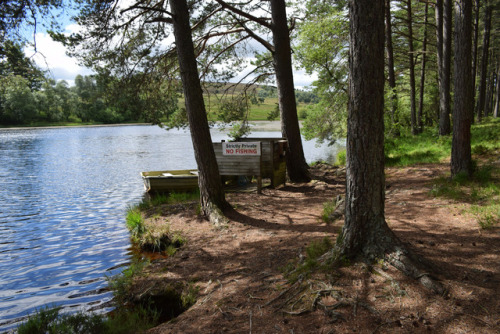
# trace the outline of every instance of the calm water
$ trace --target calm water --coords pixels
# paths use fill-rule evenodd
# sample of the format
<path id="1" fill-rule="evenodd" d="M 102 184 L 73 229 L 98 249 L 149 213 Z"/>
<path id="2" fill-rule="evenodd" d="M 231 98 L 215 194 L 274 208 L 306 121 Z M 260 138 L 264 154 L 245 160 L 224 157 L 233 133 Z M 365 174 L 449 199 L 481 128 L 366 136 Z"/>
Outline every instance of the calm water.
<path id="1" fill-rule="evenodd" d="M 190 136 L 187 131 L 177 130 L 166 131 L 154 126 L 118 126 L 114 127 L 95 127 L 44 129 L 0 130 L 0 332 L 15 327 L 20 319 L 46 305 L 60 305 L 66 310 L 85 310 L 106 305 L 112 297 L 106 289 L 106 276 L 117 274 L 130 260 L 129 235 L 124 222 L 125 212 L 128 206 L 140 201 L 145 193 L 139 173 L 146 170 L 179 169 L 196 168 Z M 314 142 L 304 142 L 304 148 L 308 162 L 329 159 L 335 155 L 336 147 L 316 146 Z M 227 139 L 224 133 L 212 129 L 213 141 Z M 252 136 L 279 137 L 279 132 L 256 132 Z"/>

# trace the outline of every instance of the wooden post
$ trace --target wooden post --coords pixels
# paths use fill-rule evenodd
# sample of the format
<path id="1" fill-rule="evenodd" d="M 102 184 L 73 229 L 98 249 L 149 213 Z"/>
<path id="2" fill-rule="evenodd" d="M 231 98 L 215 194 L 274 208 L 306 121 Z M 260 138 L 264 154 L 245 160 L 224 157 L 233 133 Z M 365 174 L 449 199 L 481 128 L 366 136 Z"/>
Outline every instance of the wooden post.
<path id="1" fill-rule="evenodd" d="M 262 194 L 262 154 L 262 142 L 259 142 L 260 150 L 261 153 L 259 157 L 259 172 L 257 180 L 257 192 L 258 194 Z"/>

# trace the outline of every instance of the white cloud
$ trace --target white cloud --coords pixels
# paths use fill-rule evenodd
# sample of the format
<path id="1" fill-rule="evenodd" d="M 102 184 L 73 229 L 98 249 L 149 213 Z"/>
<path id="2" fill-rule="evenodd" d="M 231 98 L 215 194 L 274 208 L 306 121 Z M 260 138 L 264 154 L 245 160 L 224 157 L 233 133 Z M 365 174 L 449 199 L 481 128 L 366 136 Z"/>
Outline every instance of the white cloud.
<path id="1" fill-rule="evenodd" d="M 317 75 L 318 74 L 314 73 L 311 75 L 308 74 L 304 71 L 295 69 L 294 72 L 294 85 L 296 89 L 309 89 L 313 81 L 317 80 Z"/>
<path id="2" fill-rule="evenodd" d="M 41 69 L 49 71 L 51 77 L 57 80 L 66 80 L 71 86 L 74 82 L 74 78 L 78 75 L 89 75 L 93 73 L 91 69 L 79 65 L 77 59 L 69 57 L 66 53 L 66 49 L 64 45 L 58 42 L 53 41 L 47 33 L 36 33 L 36 53 L 32 47 L 25 50 L 26 55 L 32 58 Z M 294 69 L 294 83 L 296 88 L 301 89 L 307 88 L 317 78 L 316 74 L 311 76 L 307 74 L 302 70 Z M 66 26 L 66 32 L 67 34 L 80 32 L 83 28 L 76 24 L 70 24 Z M 248 64 L 247 68 L 231 81 L 237 82 L 247 75 L 250 71 L 254 69 L 253 65 Z M 162 46 L 166 47 L 173 43 L 173 36 L 169 36 L 165 41 L 162 41 Z M 255 76 L 251 75 L 242 80 L 245 82 L 252 80 Z M 252 58 L 248 58 L 248 61 L 255 60 Z"/>
<path id="3" fill-rule="evenodd" d="M 93 74 L 91 70 L 85 67 L 79 65 L 77 60 L 67 55 L 65 46 L 58 42 L 53 41 L 47 33 L 36 33 L 36 52 L 32 47 L 25 50 L 26 55 L 32 58 L 39 67 L 43 70 L 47 70 L 54 79 L 59 80 L 65 80 L 71 84 L 76 76 L 77 75 L 88 75 Z M 66 28 L 70 31 L 75 31 L 77 25 L 71 25 Z"/>

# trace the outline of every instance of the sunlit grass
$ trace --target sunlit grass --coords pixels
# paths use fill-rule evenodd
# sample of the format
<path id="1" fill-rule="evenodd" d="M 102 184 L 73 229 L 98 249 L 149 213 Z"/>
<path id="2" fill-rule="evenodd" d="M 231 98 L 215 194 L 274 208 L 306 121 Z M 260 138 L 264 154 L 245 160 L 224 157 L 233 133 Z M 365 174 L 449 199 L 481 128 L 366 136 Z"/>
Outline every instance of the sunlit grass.
<path id="1" fill-rule="evenodd" d="M 470 204 L 469 208 L 465 211 L 473 216 L 481 228 L 490 228 L 500 223 L 500 167 L 491 165 L 485 165 L 477 169 L 472 178 L 466 176 L 461 174 L 452 179 L 448 177 L 442 177 L 436 180 L 431 191 L 432 195 L 438 197 L 445 197 L 453 200 Z"/>
<path id="2" fill-rule="evenodd" d="M 386 138 L 385 145 L 386 166 L 406 166 L 425 163 L 440 163 L 449 158 L 451 154 L 451 148 L 452 136 L 439 136 L 436 129 L 426 129 L 422 134 L 416 135 L 405 133 L 396 138 Z M 471 148 L 473 155 L 479 156 L 488 154 L 500 149 L 500 142 L 499 138 L 500 128 L 500 119 L 484 119 L 481 124 L 476 124 L 471 127 Z"/>

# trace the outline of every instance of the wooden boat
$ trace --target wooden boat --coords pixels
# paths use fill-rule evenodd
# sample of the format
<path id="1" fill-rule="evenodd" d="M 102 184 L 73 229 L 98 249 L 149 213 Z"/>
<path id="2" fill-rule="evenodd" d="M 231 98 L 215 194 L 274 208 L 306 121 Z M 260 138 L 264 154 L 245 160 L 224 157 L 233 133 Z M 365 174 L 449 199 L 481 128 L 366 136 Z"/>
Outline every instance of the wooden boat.
<path id="1" fill-rule="evenodd" d="M 198 189 L 198 170 L 170 170 L 168 171 L 158 171 L 140 172 L 147 192 L 189 192 Z"/>

